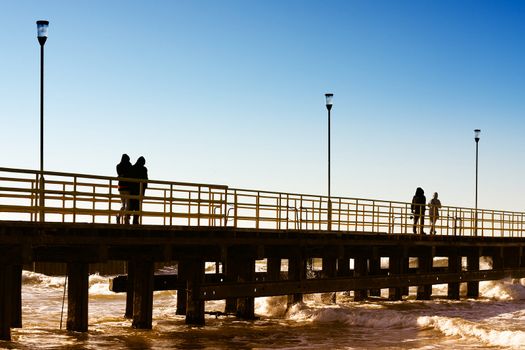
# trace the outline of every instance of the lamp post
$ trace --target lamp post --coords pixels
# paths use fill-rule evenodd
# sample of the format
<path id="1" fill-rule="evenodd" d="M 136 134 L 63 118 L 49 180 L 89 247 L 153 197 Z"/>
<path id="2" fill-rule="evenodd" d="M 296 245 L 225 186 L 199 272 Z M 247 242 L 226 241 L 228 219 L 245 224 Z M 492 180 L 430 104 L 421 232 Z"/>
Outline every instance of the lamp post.
<path id="1" fill-rule="evenodd" d="M 332 215 L 331 206 L 331 139 L 330 135 L 331 127 L 331 110 L 333 103 L 333 93 L 326 93 L 325 96 L 326 102 L 326 106 L 328 113 L 328 227 L 331 231 L 331 219 Z"/>
<path id="2" fill-rule="evenodd" d="M 49 23 L 49 21 L 45 20 L 40 20 L 36 22 L 37 26 L 37 35 L 41 50 L 40 67 L 40 172 L 39 195 L 40 217 L 40 221 L 44 221 L 43 209 L 44 207 L 44 178 L 43 174 L 44 170 L 44 46 L 47 39 L 47 35 Z"/>
<path id="3" fill-rule="evenodd" d="M 474 132 L 474 139 L 476 143 L 476 155 L 475 176 L 475 236 L 477 236 L 478 216 L 478 146 L 480 138 L 480 134 L 481 130 L 479 129 L 475 129 Z"/>

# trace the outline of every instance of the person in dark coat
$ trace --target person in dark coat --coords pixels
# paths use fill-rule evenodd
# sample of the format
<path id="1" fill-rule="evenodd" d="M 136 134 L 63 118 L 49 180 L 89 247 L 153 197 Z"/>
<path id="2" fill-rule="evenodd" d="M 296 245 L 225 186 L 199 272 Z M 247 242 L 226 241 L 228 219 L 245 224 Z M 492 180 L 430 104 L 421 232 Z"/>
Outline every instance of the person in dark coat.
<path id="1" fill-rule="evenodd" d="M 425 235 L 424 229 L 424 225 L 426 205 L 426 198 L 424 194 L 424 190 L 422 188 L 418 187 L 414 196 L 412 200 L 411 209 L 413 216 L 414 223 L 413 226 L 413 233 L 416 234 L 418 230 L 417 229 L 419 225 L 419 233 Z"/>
<path id="2" fill-rule="evenodd" d="M 129 181 L 124 180 L 123 178 L 131 178 L 131 173 L 132 165 L 130 162 L 130 158 L 127 154 L 123 154 L 120 163 L 116 167 L 117 174 L 119 178 L 118 185 L 118 192 L 119 190 L 122 205 L 118 215 L 117 216 L 117 223 L 121 223 L 129 224 L 130 220 L 130 216 L 129 212 L 130 208 L 130 185 Z"/>
<path id="3" fill-rule="evenodd" d="M 130 190 L 132 198 L 130 202 L 130 209 L 134 211 L 133 218 L 133 224 L 138 224 L 140 215 L 137 212 L 141 210 L 141 198 L 144 194 L 147 187 L 147 181 L 135 181 L 131 183 L 131 188 Z M 131 173 L 131 178 L 139 180 L 148 180 L 148 176 L 147 169 L 145 166 L 145 158 L 142 156 L 137 159 L 136 163 L 132 166 Z"/>

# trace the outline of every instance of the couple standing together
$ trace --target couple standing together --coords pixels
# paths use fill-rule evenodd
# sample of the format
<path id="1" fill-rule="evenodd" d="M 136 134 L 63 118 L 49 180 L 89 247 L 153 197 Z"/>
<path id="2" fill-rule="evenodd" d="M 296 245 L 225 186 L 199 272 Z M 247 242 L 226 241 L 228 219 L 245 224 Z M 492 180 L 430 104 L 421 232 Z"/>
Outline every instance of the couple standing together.
<path id="1" fill-rule="evenodd" d="M 426 198 L 424 194 L 424 190 L 420 187 L 418 187 L 414 196 L 412 200 L 411 209 L 413 216 L 414 221 L 413 228 L 413 233 L 416 234 L 419 225 L 419 233 L 424 235 L 425 233 L 423 229 L 424 227 L 425 216 L 426 206 Z M 431 223 L 430 234 L 436 234 L 435 224 L 439 216 L 439 208 L 441 208 L 441 203 L 438 198 L 438 194 L 439 193 L 435 192 L 432 200 L 428 203 L 429 209 L 429 216 Z"/>
<path id="2" fill-rule="evenodd" d="M 140 209 L 140 201 L 139 196 L 143 196 L 147 187 L 147 181 L 140 181 L 141 180 L 148 180 L 147 168 L 145 166 L 145 157 L 139 157 L 134 165 L 131 165 L 130 158 L 127 154 L 123 154 L 120 162 L 116 167 L 117 173 L 119 178 L 118 187 L 122 203 L 122 206 L 117 217 L 117 223 L 121 223 L 130 224 L 130 212 L 133 211 L 133 224 L 139 224 L 139 216 L 137 213 Z M 138 181 L 129 181 L 129 179 L 137 179 Z"/>

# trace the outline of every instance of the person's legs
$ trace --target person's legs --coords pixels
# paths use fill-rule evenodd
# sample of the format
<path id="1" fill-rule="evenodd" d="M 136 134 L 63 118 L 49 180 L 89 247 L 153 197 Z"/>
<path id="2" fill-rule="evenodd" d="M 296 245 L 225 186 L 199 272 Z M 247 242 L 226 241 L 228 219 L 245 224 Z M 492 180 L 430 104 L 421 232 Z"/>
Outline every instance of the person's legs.
<path id="1" fill-rule="evenodd" d="M 425 234 L 424 229 L 425 215 L 423 214 L 421 214 L 420 221 L 420 232 L 421 234 Z"/>
<path id="2" fill-rule="evenodd" d="M 117 217 L 117 223 L 124 223 L 129 224 L 129 213 L 127 213 L 130 209 L 130 204 L 129 191 L 121 190 L 120 193 L 120 197 L 122 205 L 118 216 Z"/>
<path id="3" fill-rule="evenodd" d="M 132 212 L 133 218 L 133 224 L 137 224 L 138 222 L 138 216 L 137 212 L 139 209 L 139 203 L 138 199 L 131 199 L 130 202 L 130 211 Z"/>
<path id="4" fill-rule="evenodd" d="M 418 214 L 414 213 L 414 217 L 413 232 L 415 234 L 417 233 L 417 229 L 419 216 Z"/>

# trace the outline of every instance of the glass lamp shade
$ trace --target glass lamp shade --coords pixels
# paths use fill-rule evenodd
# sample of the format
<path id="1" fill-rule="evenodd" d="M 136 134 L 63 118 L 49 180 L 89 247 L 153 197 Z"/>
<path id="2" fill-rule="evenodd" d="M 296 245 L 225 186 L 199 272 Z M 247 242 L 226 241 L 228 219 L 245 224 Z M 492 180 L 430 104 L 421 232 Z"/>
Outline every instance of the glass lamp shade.
<path id="1" fill-rule="evenodd" d="M 327 107 L 331 107 L 333 103 L 333 94 L 331 93 L 326 93 L 325 95 L 326 101 L 326 105 Z"/>
<path id="2" fill-rule="evenodd" d="M 481 130 L 480 129 L 476 129 L 474 130 L 475 136 L 475 140 L 476 142 L 479 141 L 480 137 L 480 134 Z"/>
<path id="3" fill-rule="evenodd" d="M 43 45 L 45 42 L 47 38 L 48 32 L 49 21 L 44 20 L 40 20 L 36 22 L 37 26 L 37 33 L 38 39 L 41 45 Z"/>

